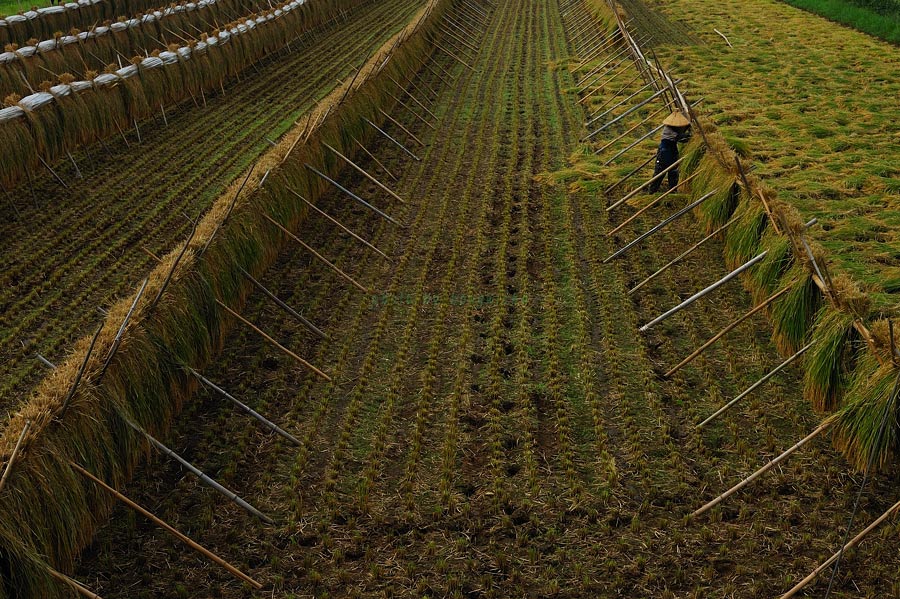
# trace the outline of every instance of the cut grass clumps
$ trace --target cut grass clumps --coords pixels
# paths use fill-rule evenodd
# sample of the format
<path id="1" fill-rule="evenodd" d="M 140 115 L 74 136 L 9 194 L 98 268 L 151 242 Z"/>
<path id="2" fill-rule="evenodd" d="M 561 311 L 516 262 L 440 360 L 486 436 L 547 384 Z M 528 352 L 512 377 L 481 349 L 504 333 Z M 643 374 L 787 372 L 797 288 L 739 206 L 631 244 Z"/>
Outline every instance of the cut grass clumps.
<path id="1" fill-rule="evenodd" d="M 897 400 L 896 382 L 898 378 L 897 370 L 888 360 L 882 365 L 873 352 L 866 352 L 860 359 L 852 375 L 847 393 L 847 402 L 830 420 L 833 424 L 833 438 L 835 447 L 842 452 L 852 467 L 860 471 L 881 469 L 891 461 L 898 449 Z"/>
<path id="2" fill-rule="evenodd" d="M 791 290 L 774 302 L 771 314 L 773 322 L 773 338 L 777 348 L 785 356 L 792 355 L 802 348 L 822 301 L 822 296 L 810 273 L 804 265 L 796 264 L 781 279 L 781 286 L 791 286 Z"/>
<path id="3" fill-rule="evenodd" d="M 761 205 L 748 200 L 742 192 L 742 199 L 737 208 L 734 215 L 735 221 L 726 229 L 724 249 L 726 264 L 733 269 L 745 263 L 759 253 L 761 239 L 767 224 L 767 214 Z"/>
<path id="4" fill-rule="evenodd" d="M 813 346 L 806 355 L 804 365 L 804 395 L 817 412 L 832 412 L 837 408 L 846 389 L 850 372 L 853 367 L 853 345 L 859 338 L 853 326 L 854 318 L 849 313 L 823 305 L 817 316 L 812 335 Z"/>

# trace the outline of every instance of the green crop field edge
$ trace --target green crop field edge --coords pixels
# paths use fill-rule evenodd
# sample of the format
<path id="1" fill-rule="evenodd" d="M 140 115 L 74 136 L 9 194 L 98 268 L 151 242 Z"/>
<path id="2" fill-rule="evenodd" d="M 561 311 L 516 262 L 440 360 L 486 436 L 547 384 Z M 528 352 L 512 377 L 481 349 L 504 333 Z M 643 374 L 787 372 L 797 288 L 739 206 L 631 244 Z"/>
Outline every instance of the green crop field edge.
<path id="1" fill-rule="evenodd" d="M 732 146 L 710 123 L 698 123 L 704 135 L 696 135 L 684 150 L 683 176 L 696 175 L 689 194 L 695 200 L 715 190 L 719 191 L 694 212 L 708 234 L 737 217 L 724 234 L 724 257 L 729 268 L 736 268 L 767 249 L 766 258 L 740 278 L 757 303 L 787 286 L 791 289 L 767 307 L 766 312 L 773 325 L 773 338 L 779 351 L 787 358 L 811 342 L 812 348 L 804 357 L 804 395 L 816 411 L 827 414 L 835 445 L 855 469 L 866 470 L 871 463 L 876 470 L 886 465 L 900 448 L 900 429 L 893 418 L 885 435 L 877 434 L 886 416 L 895 413 L 897 396 L 894 392 L 898 358 L 890 356 L 898 344 L 889 319 L 894 315 L 872 309 L 873 302 L 847 273 L 829 274 L 825 249 L 804 237 L 805 224 L 795 207 L 775 199 L 776 194 L 751 173 L 745 173 L 746 189 L 736 161 L 739 157 L 746 166 L 753 160 L 748 148 Z M 589 4 L 604 28 L 614 25 L 613 11 L 626 12 L 612 0 L 589 0 Z"/>
<path id="2" fill-rule="evenodd" d="M 781 0 L 785 3 L 863 32 L 895 44 L 900 44 L 900 5 L 896 7 L 895 12 L 883 14 L 863 6 L 859 6 L 848 0 Z"/>
<path id="3" fill-rule="evenodd" d="M 91 340 L 81 339 L 72 355 L 44 380 L 28 403 L 7 424 L 0 439 L 0 463 L 6 464 L 16 441 L 27 422 L 31 423 L 12 473 L 0 495 L 0 570 L 6 578 L 0 585 L 0 597 L 55 597 L 67 591 L 49 575 L 46 564 L 66 572 L 110 510 L 112 499 L 81 478 L 71 465 L 74 461 L 116 487 L 126 482 L 143 455 L 143 440 L 124 423 L 123 415 L 154 435 L 164 434 L 197 385 L 182 366 L 187 365 L 202 370 L 221 348 L 233 319 L 215 303 L 217 298 L 239 312 L 251 289 L 240 269 L 259 275 L 273 263 L 286 237 L 265 222 L 265 213 L 292 230 L 306 218 L 306 208 L 288 190 L 295 190 L 314 202 L 328 187 L 303 166 L 308 163 L 335 177 L 344 165 L 324 149 L 325 142 L 348 156 L 355 156 L 354 138 L 366 142 L 374 132 L 365 119 L 380 124 L 396 103 L 389 81 L 414 75 L 434 50 L 429 38 L 453 0 L 432 0 L 415 21 L 372 56 L 352 92 L 340 103 L 336 91 L 317 114 L 326 114 L 305 141 L 288 150 L 303 134 L 298 126 L 261 162 L 258 170 L 268 169 L 264 188 L 250 181 L 243 195 L 229 208 L 240 182 L 220 197 L 200 223 L 180 262 L 176 259 L 182 248 L 174 248 L 154 271 L 102 382 L 97 378 L 132 300 L 125 298 L 110 311 L 80 383 L 65 412 L 61 409 Z M 155 308 L 152 301 L 163 288 L 171 270 L 175 274 Z M 375 64 L 382 68 L 370 77 L 366 74 Z M 257 184 L 263 172 L 255 172 Z"/>

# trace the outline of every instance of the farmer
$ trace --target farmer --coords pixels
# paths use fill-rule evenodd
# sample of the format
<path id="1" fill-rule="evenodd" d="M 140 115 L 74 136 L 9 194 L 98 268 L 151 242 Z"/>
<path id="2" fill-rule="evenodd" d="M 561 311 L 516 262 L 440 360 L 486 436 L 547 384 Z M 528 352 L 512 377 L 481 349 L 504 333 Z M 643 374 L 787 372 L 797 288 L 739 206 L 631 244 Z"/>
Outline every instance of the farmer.
<path id="1" fill-rule="evenodd" d="M 663 121 L 663 128 L 660 143 L 658 147 L 653 180 L 648 189 L 649 194 L 657 193 L 662 183 L 663 177 L 654 178 L 678 160 L 679 156 L 677 143 L 689 141 L 691 134 L 690 120 L 677 110 Z M 674 168 L 668 172 L 669 187 L 674 189 L 677 185 L 679 178 L 678 168 Z"/>

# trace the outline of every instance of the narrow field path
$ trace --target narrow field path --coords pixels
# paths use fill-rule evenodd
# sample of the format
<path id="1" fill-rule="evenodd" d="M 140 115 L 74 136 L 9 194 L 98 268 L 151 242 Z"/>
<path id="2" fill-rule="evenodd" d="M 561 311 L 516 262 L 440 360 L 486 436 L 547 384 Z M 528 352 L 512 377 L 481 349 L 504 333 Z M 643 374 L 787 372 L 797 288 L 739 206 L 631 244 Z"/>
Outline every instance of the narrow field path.
<path id="1" fill-rule="evenodd" d="M 61 361 L 73 342 L 96 326 L 100 309 L 137 288 L 154 263 L 141 247 L 162 256 L 188 235 L 191 225 L 187 218 L 196 218 L 260 154 L 298 118 L 344 79 L 393 33 L 403 26 L 421 3 L 417 0 L 393 0 L 369 4 L 309 38 L 307 46 L 250 68 L 221 95 L 207 98 L 206 106 L 185 105 L 166 119 L 142 124 L 140 144 L 133 129 L 128 132 L 128 144 L 121 138 L 88 149 L 74 157 L 85 177 L 79 180 L 71 163 L 54 166 L 71 188 L 63 190 L 47 172 L 33 178 L 34 200 L 28 183 L 7 194 L 0 211 L 0 409 L 15 409 L 43 374 L 41 365 L 33 357 L 36 350 L 53 361 Z"/>
<path id="2" fill-rule="evenodd" d="M 703 235 L 688 218 L 610 265 L 601 261 L 617 247 L 662 219 L 663 211 L 650 212 L 614 238 L 605 236 L 621 215 L 607 213 L 605 197 L 557 174 L 578 158 L 585 114 L 577 102 L 569 64 L 572 11 L 564 17 L 559 3 L 498 0 L 470 41 L 479 50 L 462 53 L 472 71 L 437 51 L 440 69 L 423 69 L 416 83 L 439 94 L 415 92 L 436 116 L 432 131 L 403 109 L 394 115 L 426 144 L 422 148 L 397 128 L 390 129 L 423 159 L 415 163 L 383 139 L 371 149 L 398 178 L 397 182 L 366 159 L 360 164 L 384 177 L 408 203 L 400 205 L 359 177 L 345 173 L 341 181 L 409 226 L 403 230 L 356 208 L 342 195 L 328 195 L 321 205 L 394 258 L 388 262 L 319 221 L 309 220 L 299 235 L 374 291 L 364 296 L 297 249 L 285 251 L 264 282 L 332 337 L 321 342 L 257 294 L 244 313 L 280 341 L 335 376 L 330 383 L 313 379 L 250 332 L 235 330 L 219 363 L 205 374 L 290 430 L 301 441 L 298 447 L 266 434 L 216 397 L 201 391 L 169 439 L 174 449 L 278 519 L 276 527 L 261 526 L 161 457 L 142 468 L 124 491 L 273 586 L 276 596 L 408 597 L 769 597 L 785 589 L 788 570 L 803 574 L 836 544 L 857 482 L 822 439 L 707 517 L 689 524 L 684 516 L 808 432 L 816 421 L 800 397 L 798 370 L 790 369 L 702 434 L 695 424 L 778 363 L 763 317 L 736 331 L 668 382 L 659 375 L 751 305 L 737 283 L 641 337 L 637 327 L 725 273 L 719 245 L 711 244 L 631 298 L 626 290 Z M 75 574 L 103 597 L 178 596 L 179 585 L 226 597 L 244 596 L 226 577 L 171 543 L 163 534 L 117 509 Z M 854 571 L 853 580 L 873 596 L 891 596 L 899 558 L 888 535 L 871 541 L 876 561 Z M 878 481 L 862 506 L 860 520 L 870 520 L 889 497 Z"/>

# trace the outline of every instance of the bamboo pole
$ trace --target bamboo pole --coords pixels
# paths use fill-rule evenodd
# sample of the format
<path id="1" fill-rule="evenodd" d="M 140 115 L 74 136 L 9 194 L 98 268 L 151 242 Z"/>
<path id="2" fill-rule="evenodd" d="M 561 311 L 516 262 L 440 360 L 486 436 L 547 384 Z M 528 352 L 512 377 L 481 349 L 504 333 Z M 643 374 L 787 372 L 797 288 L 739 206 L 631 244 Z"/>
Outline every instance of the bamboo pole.
<path id="1" fill-rule="evenodd" d="M 81 364 L 77 372 L 76 378 L 65 397 L 59 414 L 59 418 L 63 417 L 81 381 L 87 365 L 101 331 L 103 330 L 105 322 L 102 322 L 92 337 L 89 347 Z"/>
<path id="2" fill-rule="evenodd" d="M 405 200 L 366 171 L 357 165 L 347 157 L 329 144 L 323 141 L 323 145 L 356 170 L 376 185 L 401 203 L 406 203 Z"/>
<path id="3" fill-rule="evenodd" d="M 662 130 L 665 125 L 660 124 L 651 130 L 647 132 L 605 161 L 603 166 L 608 166 L 613 162 L 661 130 Z M 662 110 L 667 109 L 664 106 Z"/>
<path id="4" fill-rule="evenodd" d="M 627 194 L 622 198 L 606 208 L 607 213 L 616 208 L 641 192 L 642 190 L 661 178 L 674 169 L 675 169 L 685 160 L 686 156 L 682 156 L 672 164 L 650 178 Z M 624 181 L 620 181 L 606 190 L 606 192 L 618 185 Z M 655 153 L 652 159 L 655 159 Z"/>
<path id="5" fill-rule="evenodd" d="M 304 317 L 276 296 L 261 283 L 242 267 L 237 266 L 242 273 L 249 281 L 286 312 L 296 319 L 307 328 L 321 338 L 326 339 L 330 339 L 326 334 Z"/>
<path id="6" fill-rule="evenodd" d="M 163 282 L 163 283 L 154 299 L 151 303 L 147 310 L 148 313 L 152 312 L 166 290 L 177 267 L 187 250 L 197 230 L 196 221 L 193 221 L 191 231 L 185 243 L 180 252 L 174 261 Z"/>
<path id="7" fill-rule="evenodd" d="M 316 212 L 359 241 L 381 256 L 389 262 L 393 262 L 393 259 L 391 258 L 375 246 L 363 238 L 341 223 L 336 219 L 316 206 L 291 188 L 286 189 L 303 201 L 308 207 Z"/>
<path id="8" fill-rule="evenodd" d="M 239 400 L 192 368 L 187 367 L 188 371 L 202 383 L 214 390 L 237 406 L 246 413 L 268 428 L 273 432 L 281 436 L 290 442 L 298 446 L 303 445 L 298 439 Z"/>
<path id="9" fill-rule="evenodd" d="M 354 279 L 319 253 L 282 225 L 263 212 L 263 217 L 273 224 L 295 241 L 338 275 L 365 293 L 369 293 L 368 289 L 360 284 Z"/>
<path id="10" fill-rule="evenodd" d="M 637 72 L 633 77 L 624 84 L 599 107 L 594 112 L 601 110 L 607 106 L 629 88 L 628 87 L 642 76 L 640 72 Z M 603 89 L 605 84 L 596 87 L 589 93 L 582 98 L 579 103 L 583 104 L 596 93 Z M 637 91 L 634 95 L 644 90 L 649 84 Z M 613 78 L 617 77 L 622 71 L 620 69 Z M 592 119 L 586 124 L 588 125 L 597 119 Z M 598 119 L 607 114 L 604 111 L 603 115 L 596 117 Z M 621 104 L 620 103 L 609 110 L 613 110 Z"/>
<path id="11" fill-rule="evenodd" d="M 616 79 L 633 65 L 628 62 L 623 60 L 615 65 L 609 70 L 616 69 L 611 76 L 595 86 L 599 88 L 603 88 Z M 600 75 L 582 88 L 578 90 L 578 94 L 582 92 L 588 87 L 596 82 L 596 80 L 604 75 L 610 73 L 608 71 Z"/>
<path id="12" fill-rule="evenodd" d="M 4 470 L 2 477 L 0 477 L 0 492 L 4 488 L 5 484 L 14 464 L 16 458 L 20 450 L 23 441 L 31 425 L 31 420 L 26 420 L 25 424 L 19 436 Z"/>
<path id="13" fill-rule="evenodd" d="M 46 570 L 52 577 L 68 586 L 77 592 L 81 596 L 91 599 L 101 599 L 101 597 L 87 588 L 83 585 L 74 579 L 54 569 L 48 565 L 45 565 Z"/>
<path id="14" fill-rule="evenodd" d="M 592 138 L 593 137 L 632 113 L 638 110 L 661 95 L 666 90 L 662 90 L 655 93 L 646 99 L 642 101 L 617 117 L 601 126 L 601 127 L 590 133 L 585 137 L 581 139 L 582 142 Z"/>
<path id="15" fill-rule="evenodd" d="M 827 429 L 830 425 L 832 421 L 825 421 L 811 433 L 799 441 L 794 445 L 741 481 L 720 495 L 692 513 L 691 518 L 699 517 L 729 497 L 742 489 L 785 460 L 790 456 Z"/>
<path id="16" fill-rule="evenodd" d="M 150 512 L 98 478 L 81 466 L 71 461 L 70 466 L 77 472 L 109 493 L 133 510 L 144 516 L 186 545 L 203 555 L 210 560 L 221 566 L 238 579 L 248 583 L 256 589 L 261 589 L 263 585 L 239 570 L 223 559 L 191 539 Z"/>
<path id="17" fill-rule="evenodd" d="M 252 164 L 240 186 L 233 196 L 224 216 L 216 225 L 203 247 L 199 253 L 201 255 L 205 253 L 215 236 L 220 229 L 229 219 L 238 198 L 247 184 L 258 163 L 258 161 Z M 191 236 L 193 236 L 193 231 Z"/>
<path id="18" fill-rule="evenodd" d="M 435 126 L 433 125 L 423 117 L 416 112 L 408 105 L 399 98 L 389 91 L 385 90 L 389 97 L 390 97 L 398 104 L 409 111 L 414 117 L 425 125 L 433 130 L 437 130 Z"/>
<path id="19" fill-rule="evenodd" d="M 853 548 L 857 545 L 870 533 L 884 522 L 900 511 L 900 501 L 898 501 L 879 517 L 847 543 L 837 552 L 821 564 L 807 576 L 781 597 L 781 599 L 789 599 L 793 597 L 815 579 L 819 574 L 830 566 L 849 550 Z"/>
<path id="20" fill-rule="evenodd" d="M 402 144 L 379 127 L 374 123 L 367 118 L 364 118 L 364 121 L 374 128 L 385 137 L 396 145 L 415 160 L 417 161 L 421 161 L 421 159 L 409 150 Z"/>
<path id="21" fill-rule="evenodd" d="M 429 114 L 429 115 L 437 120 L 440 119 L 423 104 L 407 89 L 397 81 L 389 74 L 386 74 L 386 77 L 396 85 L 400 89 L 406 93 L 415 103 Z"/>
<path id="22" fill-rule="evenodd" d="M 589 121 L 588 125 L 602 118 L 634 98 L 643 92 L 648 88 L 654 85 L 654 81 L 646 84 L 630 95 Z M 621 90 L 613 96 L 602 106 L 598 110 L 602 109 L 606 105 L 617 97 Z M 626 86 L 622 88 L 623 90 L 635 80 L 633 78 Z M 640 77 L 640 73 L 634 78 Z"/>
<path id="23" fill-rule="evenodd" d="M 460 37 L 459 38 L 459 34 L 454 31 L 448 27 L 443 29 L 438 28 L 438 31 L 446 35 L 452 39 L 460 43 L 463 47 L 471 50 L 477 54 L 479 50 L 478 48 L 472 45 Z"/>
<path id="24" fill-rule="evenodd" d="M 776 374 L 785 368 L 802 355 L 813 345 L 809 343 L 787 359 L 744 391 L 697 425 L 698 430 L 732 407 L 739 401 L 770 379 Z"/>
<path id="25" fill-rule="evenodd" d="M 700 241 L 696 243 L 688 249 L 646 278 L 634 287 L 628 291 L 628 296 L 634 293 L 646 284 L 673 266 L 681 260 L 721 233 L 737 219 L 734 217 Z"/>
<path id="26" fill-rule="evenodd" d="M 293 352 L 282 345 L 273 338 L 264 332 L 218 299 L 219 298 L 215 298 L 216 303 L 223 308 L 233 316 L 249 327 L 284 353 L 291 357 L 296 361 L 319 376 L 327 381 L 331 381 L 331 377 L 326 374 Z"/>
<path id="27" fill-rule="evenodd" d="M 457 61 L 470 70 L 474 71 L 475 69 L 467 63 L 445 48 L 435 41 L 432 41 L 435 47 L 436 47 Z"/>
<path id="28" fill-rule="evenodd" d="M 663 199 L 677 190 L 679 186 L 686 184 L 699 175 L 699 173 L 695 173 L 679 183 L 679 185 L 669 189 L 657 197 L 632 215 L 605 235 L 610 237 L 648 210 L 656 205 Z"/>
<path id="29" fill-rule="evenodd" d="M 142 435 L 157 449 L 176 461 L 193 474 L 204 484 L 215 490 L 249 513 L 270 525 L 274 524 L 274 521 L 229 489 L 217 482 L 178 454 L 156 439 L 142 428 L 123 416 L 122 418 L 130 428 Z"/>
<path id="30" fill-rule="evenodd" d="M 594 68 L 582 78 L 582 82 L 586 81 L 588 78 L 596 76 L 593 80 L 587 83 L 581 83 L 580 86 L 579 93 L 583 91 L 598 79 L 608 73 L 613 68 L 617 68 L 620 63 L 616 63 L 616 67 L 612 67 L 601 73 L 605 69 L 612 63 L 628 51 L 624 48 L 617 51 L 616 53 L 609 57 L 602 63 Z"/>
<path id="31" fill-rule="evenodd" d="M 655 325 L 694 303 L 694 302 L 722 286 L 759 262 L 767 255 L 768 250 L 766 250 L 704 289 L 696 293 L 676 306 L 639 328 L 640 332 L 645 332 Z"/>
<path id="32" fill-rule="evenodd" d="M 97 379 L 98 384 L 102 379 L 106 371 L 117 351 L 121 342 L 123 333 L 135 310 L 137 305 L 145 290 L 149 281 L 149 276 L 143 282 L 117 332 L 113 343 L 108 353 Z"/>
<path id="33" fill-rule="evenodd" d="M 403 226 L 403 225 L 379 209 L 364 200 L 343 186 L 333 179 L 308 164 L 304 164 L 308 169 L 336 187 L 355 200 L 390 222 L 398 226 Z"/>
<path id="34" fill-rule="evenodd" d="M 410 131 L 392 116 L 380 108 L 379 107 L 379 112 L 386 118 L 403 131 L 411 138 L 421 146 L 425 147 L 425 143 Z"/>

